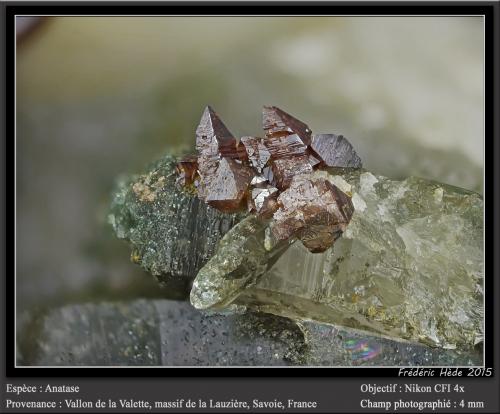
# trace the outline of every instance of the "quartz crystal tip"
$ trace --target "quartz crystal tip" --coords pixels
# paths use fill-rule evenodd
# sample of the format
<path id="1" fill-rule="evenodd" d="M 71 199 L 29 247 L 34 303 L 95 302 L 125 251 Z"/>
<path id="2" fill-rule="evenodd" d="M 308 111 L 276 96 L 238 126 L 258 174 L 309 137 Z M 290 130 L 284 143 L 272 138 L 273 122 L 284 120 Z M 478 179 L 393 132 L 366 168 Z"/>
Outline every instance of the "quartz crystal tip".
<path id="1" fill-rule="evenodd" d="M 202 309 L 222 307 L 228 304 L 238 296 L 242 289 L 267 270 L 268 256 L 263 243 L 266 224 L 253 215 L 246 218 L 231 229 L 224 237 L 219 244 L 216 253 L 198 273 L 194 281 L 190 296 L 191 304 L 198 309 Z"/>
<path id="2" fill-rule="evenodd" d="M 195 279 L 190 294 L 190 303 L 197 309 L 208 309 L 214 307 L 218 305 L 220 301 L 220 296 L 218 290 L 216 286 L 206 286 Z"/>
<path id="3" fill-rule="evenodd" d="M 262 220 L 254 215 L 250 215 L 240 222 L 227 232 L 218 245 L 216 253 L 199 271 L 193 283 L 190 298 L 192 305 L 198 309 L 215 309 L 225 307 L 234 301 L 247 287 L 256 283 L 260 278 L 288 247 L 288 242 L 273 241 L 266 246 L 266 232 L 268 221 Z"/>

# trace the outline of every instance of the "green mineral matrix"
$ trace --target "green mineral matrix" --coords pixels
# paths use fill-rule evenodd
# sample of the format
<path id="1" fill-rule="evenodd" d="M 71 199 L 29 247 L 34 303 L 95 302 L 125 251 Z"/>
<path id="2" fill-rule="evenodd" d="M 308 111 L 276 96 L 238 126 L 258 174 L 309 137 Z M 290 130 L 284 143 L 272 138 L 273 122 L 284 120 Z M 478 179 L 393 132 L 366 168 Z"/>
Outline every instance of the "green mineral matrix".
<path id="1" fill-rule="evenodd" d="M 273 231 L 277 223 L 287 230 L 272 214 L 280 203 L 279 191 L 265 193 L 270 201 L 265 217 L 242 210 L 232 212 L 220 211 L 200 199 L 193 185 L 179 186 L 175 158 L 167 155 L 151 166 L 145 174 L 122 179 L 114 194 L 109 219 L 118 237 L 128 240 L 132 246 L 132 260 L 154 275 L 161 284 L 189 292 L 191 304 L 199 309 L 254 311 L 288 317 L 304 327 L 316 323 L 344 327 L 397 340 L 423 343 L 430 346 L 467 352 L 483 341 L 483 278 L 483 200 L 479 194 L 438 182 L 412 177 L 398 182 L 360 168 L 360 160 L 346 139 L 327 134 L 312 136 L 311 147 L 296 143 L 308 140 L 311 132 L 305 124 L 282 112 L 285 126 L 276 122 L 267 130 L 275 133 L 277 128 L 294 127 L 293 149 L 299 148 L 302 153 L 297 158 L 305 165 L 311 162 L 311 154 L 329 155 L 333 163 L 343 157 L 348 168 L 304 167 L 294 176 L 288 175 L 288 170 L 278 170 L 282 194 L 294 198 L 293 189 L 301 189 L 301 182 L 325 183 L 348 197 L 354 211 L 349 221 L 331 233 L 327 226 L 331 221 L 325 209 L 300 238 L 277 240 Z M 323 243 L 322 230 L 334 244 L 320 252 L 314 252 L 304 235 L 322 228 L 312 236 Z M 205 111 L 204 131 L 213 129 L 216 121 L 226 136 L 231 136 L 214 112 Z M 322 153 L 331 138 L 343 151 Z M 216 171 L 217 156 L 203 159 L 209 170 Z M 234 174 L 238 174 L 239 163 L 228 160 Z M 235 197 L 241 197 L 241 181 L 236 183 Z M 242 151 L 231 151 L 229 156 L 240 157 Z M 209 149 L 213 152 L 217 143 L 212 139 Z M 263 178 L 256 181 L 257 189 L 262 188 Z M 274 182 L 268 177 L 267 189 Z"/>

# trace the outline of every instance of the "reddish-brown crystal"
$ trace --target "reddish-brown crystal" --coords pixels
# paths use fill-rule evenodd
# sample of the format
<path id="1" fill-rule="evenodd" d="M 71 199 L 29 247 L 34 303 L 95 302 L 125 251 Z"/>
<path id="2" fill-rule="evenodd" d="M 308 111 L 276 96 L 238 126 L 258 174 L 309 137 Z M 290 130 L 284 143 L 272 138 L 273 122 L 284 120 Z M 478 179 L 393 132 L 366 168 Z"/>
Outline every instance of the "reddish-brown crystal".
<path id="1" fill-rule="evenodd" d="M 321 163 L 321 161 L 318 157 L 311 153 L 311 151 L 309 148 L 308 153 L 308 160 L 310 164 L 313 168 L 319 167 Z"/>
<path id="2" fill-rule="evenodd" d="M 265 141 L 264 139 L 264 144 L 268 150 L 271 155 L 273 159 L 289 158 L 291 157 L 304 155 L 307 151 L 307 147 L 297 134 L 286 135 L 286 136 L 281 135 L 273 136 L 269 136 Z"/>
<path id="3" fill-rule="evenodd" d="M 245 145 L 240 141 L 237 145 L 236 154 L 237 152 L 237 158 L 241 161 L 245 162 L 247 165 L 249 161 L 249 159 Z"/>
<path id="4" fill-rule="evenodd" d="M 302 240 L 305 246 L 313 252 L 320 252 L 328 249 L 346 228 L 354 212 L 354 208 L 350 198 L 334 185 L 324 179 L 312 179 L 307 176 L 296 176 L 288 189 L 280 194 L 277 201 L 280 207 L 273 216 L 274 220 L 271 226 L 274 237 L 279 240 L 285 240 L 291 237 L 296 237 Z"/>
<path id="5" fill-rule="evenodd" d="M 288 188 L 294 176 L 302 174 L 306 174 L 312 172 L 312 168 L 309 162 L 309 159 L 307 155 L 303 155 L 291 158 L 285 158 L 274 160 L 271 166 L 273 178 L 271 182 L 273 184 L 282 191 Z"/>
<path id="6" fill-rule="evenodd" d="M 233 135 L 210 106 L 207 106 L 205 109 L 199 124 L 196 130 L 196 147 L 200 155 L 209 157 L 216 156 L 227 157 L 235 159 L 238 159 L 237 143 L 236 139 Z"/>
<path id="7" fill-rule="evenodd" d="M 213 159 L 199 156 L 198 161 L 198 169 L 200 176 L 200 181 L 197 190 L 199 198 L 205 201 L 207 196 L 209 187 L 211 182 L 215 176 L 220 163 L 220 159 Z"/>
<path id="8" fill-rule="evenodd" d="M 198 164 L 196 155 L 189 155 L 182 158 L 179 162 L 176 167 L 176 171 L 178 175 L 176 180 L 176 184 L 185 186 L 190 185 L 194 183 L 198 175 Z"/>
<path id="9" fill-rule="evenodd" d="M 263 128 L 266 132 L 266 137 L 269 138 L 296 134 L 305 146 L 309 145 L 311 141 L 311 131 L 307 125 L 284 111 L 274 106 L 263 106 Z"/>
<path id="10" fill-rule="evenodd" d="M 219 166 L 215 174 L 206 188 L 206 192 L 205 201 L 213 207 L 226 212 L 231 212 L 239 209 L 246 194 L 249 185 L 254 175 L 254 173 L 252 169 L 230 158 L 221 158 Z"/>
<path id="11" fill-rule="evenodd" d="M 274 193 L 265 199 L 265 200 L 262 207 L 258 213 L 260 217 L 268 219 L 272 217 L 274 213 L 278 208 L 279 207 L 276 198 L 277 200 L 277 193 Z"/>
<path id="12" fill-rule="evenodd" d="M 261 138 L 250 136 L 245 136 L 240 138 L 240 145 L 243 145 L 247 155 L 249 161 L 252 166 L 260 173 L 265 166 L 268 161 L 270 157 L 270 153 L 266 147 L 263 143 L 263 139 Z"/>
<path id="13" fill-rule="evenodd" d="M 310 224 L 299 231 L 298 237 L 306 248 L 313 253 L 320 253 L 325 251 L 342 235 L 342 231 L 337 229 L 337 225 L 327 225 L 321 224 L 319 225 Z"/>
<path id="14" fill-rule="evenodd" d="M 277 209 L 278 208 L 277 199 L 279 193 L 276 187 L 269 186 L 258 188 L 253 188 L 251 191 L 248 201 L 249 212 L 256 212 L 260 217 L 270 218 Z"/>
<path id="15" fill-rule="evenodd" d="M 329 134 L 319 134 L 312 137 L 311 148 L 323 162 L 328 167 L 341 167 L 362 168 L 361 158 L 357 155 L 349 141 L 341 135 Z"/>
<path id="16" fill-rule="evenodd" d="M 201 181 L 198 190 L 198 194 L 201 199 L 206 199 L 208 192 L 208 188 L 218 169 L 221 157 L 227 157 L 233 159 L 239 159 L 239 154 L 236 139 L 220 119 L 213 109 L 208 105 L 204 111 L 201 119 L 196 131 L 196 148 L 199 154 L 198 159 L 198 170 L 201 177 Z"/>

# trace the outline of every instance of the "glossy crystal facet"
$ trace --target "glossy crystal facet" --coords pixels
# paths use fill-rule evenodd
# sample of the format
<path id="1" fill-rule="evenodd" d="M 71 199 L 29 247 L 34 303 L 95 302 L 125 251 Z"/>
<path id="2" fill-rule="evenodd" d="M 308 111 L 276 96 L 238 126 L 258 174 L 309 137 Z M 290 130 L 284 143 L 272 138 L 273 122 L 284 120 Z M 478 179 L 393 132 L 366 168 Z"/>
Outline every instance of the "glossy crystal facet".
<path id="1" fill-rule="evenodd" d="M 253 170 L 249 167 L 240 165 L 234 160 L 230 158 L 221 158 L 218 169 L 211 180 L 206 191 L 206 202 L 210 205 L 222 211 L 230 212 L 239 209 L 246 194 L 249 185 L 254 175 Z"/>
<path id="2" fill-rule="evenodd" d="M 313 136 L 311 144 L 312 149 L 319 159 L 323 162 L 326 167 L 339 167 L 362 168 L 362 163 L 360 157 L 357 155 L 349 141 L 341 135 L 329 134 L 321 134 Z"/>

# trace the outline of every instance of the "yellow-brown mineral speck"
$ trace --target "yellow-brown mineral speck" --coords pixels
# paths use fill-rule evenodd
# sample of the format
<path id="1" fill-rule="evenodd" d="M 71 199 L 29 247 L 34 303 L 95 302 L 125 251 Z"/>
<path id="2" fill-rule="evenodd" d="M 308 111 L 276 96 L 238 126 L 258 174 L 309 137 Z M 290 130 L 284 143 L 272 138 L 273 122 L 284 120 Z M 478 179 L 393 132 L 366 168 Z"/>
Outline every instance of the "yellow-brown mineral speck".
<path id="1" fill-rule="evenodd" d="M 143 202 L 152 202 L 156 199 L 157 191 L 162 189 L 165 183 L 165 177 L 163 176 L 158 177 L 155 182 L 151 183 L 156 173 L 153 173 L 147 176 L 141 176 L 140 180 L 133 184 L 132 188 L 136 196 Z"/>
<path id="2" fill-rule="evenodd" d="M 152 192 L 150 188 L 146 185 L 140 182 L 136 182 L 132 187 L 134 192 L 141 202 L 152 202 L 155 200 L 156 196 L 154 192 Z"/>
<path id="3" fill-rule="evenodd" d="M 130 258 L 132 262 L 137 264 L 140 263 L 141 259 L 141 257 L 138 251 L 137 250 L 133 250 L 131 254 Z"/>

